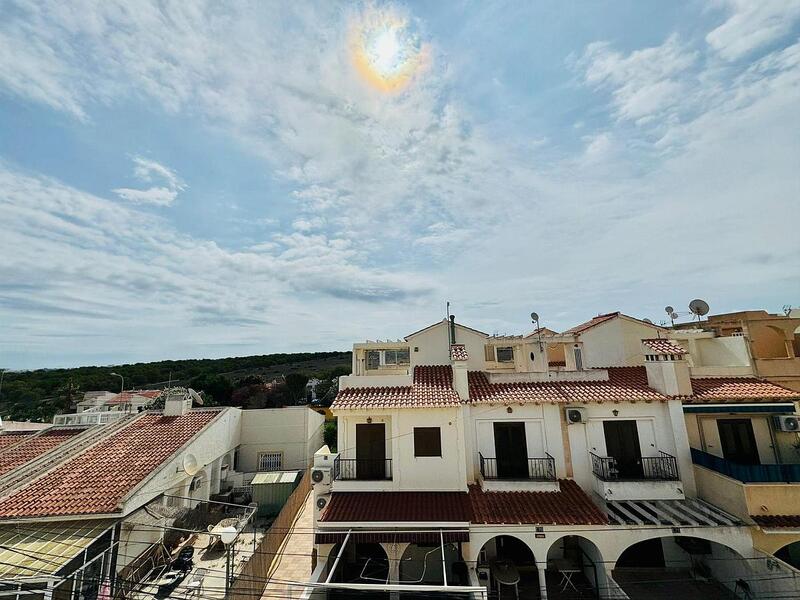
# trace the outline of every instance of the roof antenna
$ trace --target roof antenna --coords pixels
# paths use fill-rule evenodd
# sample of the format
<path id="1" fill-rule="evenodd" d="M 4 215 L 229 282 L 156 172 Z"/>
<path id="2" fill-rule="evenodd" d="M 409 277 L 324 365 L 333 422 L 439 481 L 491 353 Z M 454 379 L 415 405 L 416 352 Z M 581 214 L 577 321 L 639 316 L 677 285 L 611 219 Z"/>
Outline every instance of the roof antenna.
<path id="1" fill-rule="evenodd" d="M 543 347 L 541 339 L 541 327 L 539 323 L 539 317 L 536 312 L 532 312 L 530 315 L 532 322 L 536 325 L 536 329 L 540 352 L 543 351 Z"/>
<path id="2" fill-rule="evenodd" d="M 702 317 L 708 313 L 710 309 L 709 305 L 704 300 L 700 299 L 693 299 L 689 304 L 689 308 L 693 315 L 696 315 L 699 323 Z"/>

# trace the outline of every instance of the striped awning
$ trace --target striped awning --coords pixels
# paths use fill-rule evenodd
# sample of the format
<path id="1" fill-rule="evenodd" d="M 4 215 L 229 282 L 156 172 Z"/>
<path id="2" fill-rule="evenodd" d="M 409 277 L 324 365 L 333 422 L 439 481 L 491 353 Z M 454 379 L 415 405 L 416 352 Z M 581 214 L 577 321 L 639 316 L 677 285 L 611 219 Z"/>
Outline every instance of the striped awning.
<path id="1" fill-rule="evenodd" d="M 685 526 L 707 526 L 712 527 L 737 526 L 742 524 L 740 520 L 712 505 L 697 499 L 687 499 L 683 500 L 666 500 L 606 501 L 605 510 L 612 525 L 664 525 L 676 527 Z"/>

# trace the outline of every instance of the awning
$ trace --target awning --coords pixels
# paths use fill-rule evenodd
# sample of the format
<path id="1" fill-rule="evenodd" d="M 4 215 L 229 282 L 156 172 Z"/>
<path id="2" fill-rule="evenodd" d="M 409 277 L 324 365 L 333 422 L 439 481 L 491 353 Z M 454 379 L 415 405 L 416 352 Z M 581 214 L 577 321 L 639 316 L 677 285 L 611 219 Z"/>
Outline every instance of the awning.
<path id="1" fill-rule="evenodd" d="M 0 527 L 0 580 L 27 578 L 40 578 L 55 575 L 75 557 L 79 555 L 97 539 L 116 523 L 113 519 L 87 521 L 80 524 L 55 523 L 51 524 L 21 523 Z"/>
<path id="2" fill-rule="evenodd" d="M 714 404 L 694 404 L 688 405 L 684 404 L 683 409 L 683 413 L 766 413 L 793 414 L 796 410 L 793 402 L 784 402 L 782 403 L 736 403 Z"/>
<path id="3" fill-rule="evenodd" d="M 357 543 L 405 543 L 428 544 L 439 544 L 442 540 L 446 543 L 469 542 L 469 532 L 465 530 L 452 531 L 442 530 L 440 536 L 440 530 L 426 532 L 414 531 L 390 531 L 374 531 L 352 532 L 350 536 L 350 540 Z M 315 537 L 315 544 L 333 544 L 343 542 L 348 532 L 331 532 L 329 533 L 317 533 Z"/>

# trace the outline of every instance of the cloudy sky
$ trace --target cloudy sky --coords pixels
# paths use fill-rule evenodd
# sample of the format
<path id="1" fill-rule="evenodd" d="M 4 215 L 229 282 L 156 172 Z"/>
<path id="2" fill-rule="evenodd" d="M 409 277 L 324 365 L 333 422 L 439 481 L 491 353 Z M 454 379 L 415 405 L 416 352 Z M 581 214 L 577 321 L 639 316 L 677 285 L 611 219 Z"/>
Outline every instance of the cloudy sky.
<path id="1" fill-rule="evenodd" d="M 525 332 L 533 309 L 550 328 L 563 329 L 601 312 L 616 310 L 660 321 L 667 303 L 683 311 L 691 298 L 704 297 L 715 312 L 800 304 L 800 1 L 662 1 L 341 3 L 255 2 L 223 8 L 218 3 L 6 0 L 0 10 L 0 367 L 25 368 L 348 348 L 355 339 L 399 337 L 443 317 L 447 299 L 460 321 L 492 333 Z"/>

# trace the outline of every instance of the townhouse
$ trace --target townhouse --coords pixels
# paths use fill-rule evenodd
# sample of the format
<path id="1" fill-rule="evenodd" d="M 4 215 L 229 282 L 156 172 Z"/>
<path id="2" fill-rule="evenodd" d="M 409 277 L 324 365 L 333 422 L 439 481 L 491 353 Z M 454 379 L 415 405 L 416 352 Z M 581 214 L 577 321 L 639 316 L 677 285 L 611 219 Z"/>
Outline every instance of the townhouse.
<path id="1" fill-rule="evenodd" d="M 235 408 L 192 408 L 191 396 L 175 392 L 166 398 L 163 411 L 120 412 L 120 417 L 106 422 L 88 418 L 94 411 L 59 416 L 54 425 L 38 432 L 13 432 L 0 434 L 0 597 L 75 600 L 125 596 L 152 569 L 170 558 L 163 555 L 167 535 L 179 526 L 175 520 L 189 518 L 193 528 L 213 526 L 224 518 L 241 532 L 256 511 L 252 505 L 236 506 L 232 493 L 246 488 L 258 470 L 305 469 L 322 441 L 323 417 L 304 407 L 245 411 Z M 225 578 L 211 573 L 217 580 L 216 586 L 224 585 Z M 98 411 L 100 415 L 118 411 Z"/>
<path id="2" fill-rule="evenodd" d="M 553 598 L 579 591 L 603 597 L 634 597 L 641 592 L 642 568 L 658 582 L 677 569 L 692 575 L 696 591 L 708 598 L 745 585 L 754 594 L 800 590 L 800 571 L 772 556 L 771 547 L 754 546 L 754 514 L 718 499 L 697 451 L 707 452 L 710 435 L 701 438 L 698 423 L 716 410 L 752 407 L 751 418 L 768 413 L 769 426 L 796 413 L 798 393 L 753 376 L 753 371 L 694 368 L 685 334 L 617 313 L 606 313 L 561 333 L 542 329 L 520 336 L 492 336 L 447 319 L 395 341 L 354 344 L 352 375 L 340 379 L 340 390 L 332 409 L 338 420 L 338 452 L 317 452 L 312 473 L 315 499 L 316 595 L 361 588 L 387 594 L 446 593 L 478 598 L 489 590 L 529 598 Z M 739 430 L 720 423 L 723 437 L 737 437 Z"/>

